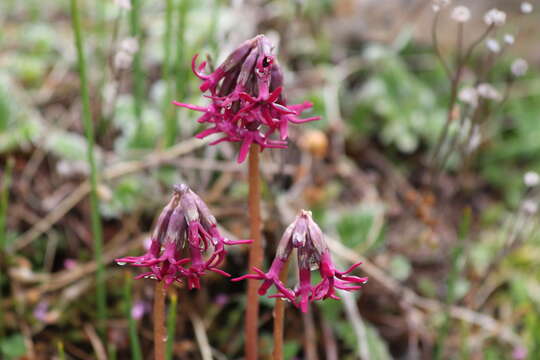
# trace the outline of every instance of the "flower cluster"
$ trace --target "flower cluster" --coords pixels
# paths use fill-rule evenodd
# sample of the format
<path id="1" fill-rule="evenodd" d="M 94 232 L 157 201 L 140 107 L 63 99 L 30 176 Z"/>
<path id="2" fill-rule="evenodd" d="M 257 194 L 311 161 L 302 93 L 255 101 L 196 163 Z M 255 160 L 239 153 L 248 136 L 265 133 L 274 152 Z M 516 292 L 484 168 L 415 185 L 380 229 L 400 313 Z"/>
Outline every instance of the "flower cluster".
<path id="1" fill-rule="evenodd" d="M 339 299 L 335 293 L 335 289 L 351 291 L 360 289 L 367 282 L 368 278 L 347 275 L 362 263 L 355 264 L 345 271 L 341 272 L 336 269 L 332 261 L 329 249 L 320 228 L 312 219 L 311 212 L 302 210 L 295 220 L 285 231 L 279 243 L 276 254 L 269 271 L 266 273 L 254 267 L 255 274 L 248 274 L 232 280 L 237 281 L 248 279 L 264 280 L 259 290 L 259 295 L 264 295 L 273 284 L 276 288 L 278 293 L 269 297 L 279 297 L 289 300 L 303 311 L 307 311 L 309 302 L 328 298 Z M 297 251 L 299 272 L 299 283 L 295 290 L 289 288 L 278 278 L 294 247 Z M 311 283 L 311 271 L 318 269 L 322 280 L 315 287 Z"/>
<path id="2" fill-rule="evenodd" d="M 197 55 L 192 59 L 192 71 L 203 81 L 200 87 L 201 93 L 209 92 L 208 98 L 212 102 L 207 106 L 200 106 L 178 102 L 174 102 L 175 105 L 204 113 L 197 121 L 213 125 L 195 136 L 199 138 L 204 138 L 216 132 L 224 135 L 220 138 L 211 145 L 225 141 L 240 142 L 241 146 L 237 161 L 242 163 L 247 155 L 251 144 L 257 144 L 262 148 L 286 148 L 289 123 L 299 124 L 320 119 L 319 117 L 299 118 L 300 113 L 313 106 L 307 101 L 301 104 L 288 105 L 282 90 L 283 80 L 282 72 L 273 54 L 273 47 L 264 35 L 259 35 L 254 38 L 246 41 L 230 54 L 222 64 L 209 74 L 204 73 L 206 62 L 196 65 Z M 279 139 L 271 138 L 274 133 L 279 133 Z"/>
<path id="3" fill-rule="evenodd" d="M 226 276 L 231 275 L 217 268 L 224 260 L 226 254 L 225 245 L 231 245 L 251 243 L 251 240 L 242 240 L 234 241 L 224 238 L 218 230 L 216 220 L 200 197 L 196 194 L 185 184 L 175 186 L 172 198 L 159 216 L 151 237 L 151 244 L 147 253 L 141 256 L 116 259 L 117 263 L 121 265 L 129 264 L 139 267 L 146 267 L 151 270 L 136 277 L 139 278 L 152 278 L 164 282 L 166 286 L 176 281 L 187 280 L 188 289 L 200 288 L 200 277 L 205 274 L 206 269 Z M 205 253 L 210 250 L 211 254 L 208 259 L 204 258 Z"/>

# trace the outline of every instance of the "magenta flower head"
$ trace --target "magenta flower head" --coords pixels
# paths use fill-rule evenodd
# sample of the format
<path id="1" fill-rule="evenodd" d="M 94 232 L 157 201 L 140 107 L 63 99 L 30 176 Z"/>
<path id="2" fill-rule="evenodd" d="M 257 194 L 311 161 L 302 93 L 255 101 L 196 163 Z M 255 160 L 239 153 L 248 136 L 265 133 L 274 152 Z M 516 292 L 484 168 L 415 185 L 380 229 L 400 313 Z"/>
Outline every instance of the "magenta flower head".
<path id="1" fill-rule="evenodd" d="M 351 291 L 360 289 L 362 285 L 367 283 L 368 278 L 347 275 L 362 263 L 355 264 L 345 271 L 341 272 L 336 269 L 332 261 L 329 249 L 324 239 L 324 235 L 319 227 L 313 220 L 310 211 L 302 210 L 295 220 L 285 231 L 278 245 L 276 254 L 269 271 L 266 273 L 254 267 L 255 274 L 249 274 L 232 280 L 237 281 L 248 279 L 264 280 L 259 290 L 259 295 L 264 295 L 273 284 L 277 288 L 277 294 L 269 297 L 278 297 L 290 300 L 296 306 L 300 308 L 303 313 L 307 311 L 309 302 L 328 298 L 339 299 L 335 293 L 335 289 Z M 297 251 L 299 274 L 299 283 L 294 290 L 288 288 L 279 280 L 279 274 L 295 247 Z M 311 271 L 318 269 L 321 277 L 321 282 L 313 287 L 311 281 Z"/>
<path id="2" fill-rule="evenodd" d="M 199 133 L 195 137 L 202 138 L 218 132 L 224 136 L 217 140 L 212 145 L 225 141 L 242 143 L 237 160 L 240 164 L 245 160 L 251 144 L 257 144 L 262 148 L 286 148 L 289 123 L 299 124 L 320 119 L 319 117 L 299 118 L 300 113 L 313 106 L 310 102 L 294 105 L 288 105 L 282 90 L 283 80 L 282 72 L 273 53 L 273 46 L 264 35 L 259 35 L 254 38 L 244 42 L 226 58 L 224 62 L 208 75 L 204 73 L 206 62 L 196 65 L 197 54 L 192 61 L 192 70 L 203 81 L 200 87 L 201 93 L 209 92 L 210 103 L 207 107 L 175 102 L 175 105 L 204 113 L 197 121 L 211 125 L 211 127 Z M 273 133 L 280 133 L 277 139 L 272 138 Z"/>
<path id="3" fill-rule="evenodd" d="M 231 275 L 217 268 L 224 260 L 226 254 L 225 245 L 231 245 L 251 243 L 251 240 L 228 240 L 221 235 L 217 227 L 217 221 L 201 198 L 196 194 L 185 184 L 175 186 L 173 196 L 160 215 L 151 236 L 151 244 L 147 253 L 141 256 L 116 259 L 116 262 L 120 265 L 130 264 L 134 266 L 150 268 L 148 272 L 141 274 L 136 278 L 151 278 L 161 281 L 167 286 L 176 281 L 187 280 L 188 289 L 200 288 L 200 278 L 208 270 L 227 276 Z"/>

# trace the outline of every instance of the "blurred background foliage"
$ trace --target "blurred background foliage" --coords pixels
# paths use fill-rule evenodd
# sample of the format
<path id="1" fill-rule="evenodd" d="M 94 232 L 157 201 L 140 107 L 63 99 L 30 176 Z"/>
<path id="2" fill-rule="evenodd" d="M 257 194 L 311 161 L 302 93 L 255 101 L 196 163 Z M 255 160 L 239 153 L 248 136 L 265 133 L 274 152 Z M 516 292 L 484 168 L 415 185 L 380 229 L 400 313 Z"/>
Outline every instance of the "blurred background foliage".
<path id="1" fill-rule="evenodd" d="M 292 129 L 290 149 L 265 152 L 265 233 L 268 254 L 272 254 L 283 227 L 284 212 L 311 207 L 327 234 L 341 243 L 351 254 L 362 254 L 383 276 L 373 278 L 361 293 L 340 302 L 329 300 L 319 305 L 309 317 L 302 317 L 294 308 L 287 309 L 285 359 L 306 358 L 306 344 L 313 343 L 321 358 L 360 359 L 422 358 L 535 359 L 540 349 L 540 237 L 537 230 L 537 191 L 523 183 L 523 173 L 540 170 L 540 55 L 537 44 L 540 3 L 530 2 L 537 8 L 527 16 L 519 14 L 520 1 L 457 1 L 472 8 L 472 19 L 464 31 L 468 40 L 481 33 L 483 13 L 494 5 L 508 12 L 508 24 L 497 36 L 507 31 L 516 35 L 516 45 L 502 53 L 488 80 L 499 87 L 507 80 L 515 57 L 529 60 L 529 72 L 514 84 L 508 100 L 499 104 L 486 124 L 480 146 L 464 161 L 453 153 L 434 183 L 429 181 L 431 152 L 444 125 L 450 96 L 449 82 L 427 36 L 433 19 L 430 1 L 242 1 L 204 0 L 133 1 L 131 9 L 122 8 L 122 0 L 81 1 L 92 110 L 97 137 L 95 155 L 101 175 L 116 165 L 135 164 L 136 170 L 100 179 L 99 190 L 106 254 L 125 255 L 121 251 L 138 252 L 157 212 L 164 204 L 173 184 L 187 181 L 210 202 L 223 226 L 240 239 L 247 235 L 244 170 L 233 162 L 237 149 L 229 144 L 195 149 L 189 153 L 147 166 L 200 130 L 194 112 L 175 110 L 170 101 L 202 104 L 197 79 L 191 72 L 190 59 L 196 52 L 215 65 L 242 40 L 263 32 L 276 43 L 291 104 L 308 98 L 323 121 Z M 64 344 L 67 358 L 85 359 L 97 356 L 92 334 L 95 316 L 92 270 L 92 240 L 86 199 L 75 195 L 88 175 L 87 144 L 82 130 L 80 90 L 68 1 L 3 0 L 0 4 L 0 169 L 6 201 L 2 204 L 2 256 L 0 350 L 5 359 L 18 359 L 33 352 L 37 359 L 62 358 L 57 343 Z M 180 289 L 173 358 L 198 359 L 201 340 L 190 325 L 202 319 L 215 359 L 242 358 L 243 286 L 211 277 L 200 293 Z M 126 273 L 111 263 L 107 268 L 109 319 L 102 343 L 109 358 L 132 359 L 124 304 L 152 302 L 151 285 L 144 281 L 133 282 L 132 299 L 122 294 Z M 261 344 L 265 357 L 271 353 L 271 300 L 262 299 Z M 443 53 L 450 59 L 454 54 L 455 25 L 445 20 L 441 26 Z M 483 44 L 475 54 L 462 83 L 472 85 L 474 72 L 483 67 L 486 50 Z M 150 313 L 146 311 L 135 322 L 148 359 Z M 227 270 L 236 276 L 246 271 L 245 251 L 240 250 L 228 261 Z M 423 298 L 410 302 L 393 286 L 394 282 Z M 69 203 L 62 217 L 40 223 Z M 305 328 L 315 328 L 316 338 L 304 339 Z M 435 301 L 442 306 L 431 312 L 425 301 Z M 470 211 L 470 227 L 459 231 Z M 352 259 L 341 255 L 342 266 Z M 451 134 L 461 131 L 452 123 Z"/>

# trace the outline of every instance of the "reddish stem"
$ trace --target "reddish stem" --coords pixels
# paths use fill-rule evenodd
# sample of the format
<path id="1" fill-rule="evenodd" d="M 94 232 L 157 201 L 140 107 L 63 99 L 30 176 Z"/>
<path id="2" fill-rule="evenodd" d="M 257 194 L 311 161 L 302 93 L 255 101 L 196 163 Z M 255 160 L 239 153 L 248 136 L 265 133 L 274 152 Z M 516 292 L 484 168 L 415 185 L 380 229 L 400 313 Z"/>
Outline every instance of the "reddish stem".
<path id="1" fill-rule="evenodd" d="M 165 313 L 165 290 L 162 281 L 157 281 L 155 287 L 153 315 L 154 319 L 154 344 L 155 360 L 165 360 L 165 353 L 166 336 L 164 315 Z"/>
<path id="2" fill-rule="evenodd" d="M 283 344 L 284 330 L 285 306 L 285 301 L 281 298 L 276 298 L 276 301 L 274 311 L 274 327 L 273 331 L 274 341 L 273 360 L 283 360 Z M 280 273 L 279 277 L 281 282 L 285 284 L 287 279 L 288 265 L 288 260 L 284 265 Z"/>
<path id="3" fill-rule="evenodd" d="M 260 268 L 262 267 L 263 254 L 261 238 L 261 227 L 260 204 L 261 199 L 259 167 L 259 155 L 260 149 L 258 145 L 254 144 L 250 147 L 249 160 L 249 200 L 248 200 L 250 219 L 250 237 L 253 241 L 250 247 L 249 262 L 249 271 L 255 267 Z M 247 360 L 258 360 L 258 328 L 259 298 L 257 290 L 258 286 L 258 281 L 249 281 L 247 289 L 247 299 L 245 329 L 245 356 Z"/>

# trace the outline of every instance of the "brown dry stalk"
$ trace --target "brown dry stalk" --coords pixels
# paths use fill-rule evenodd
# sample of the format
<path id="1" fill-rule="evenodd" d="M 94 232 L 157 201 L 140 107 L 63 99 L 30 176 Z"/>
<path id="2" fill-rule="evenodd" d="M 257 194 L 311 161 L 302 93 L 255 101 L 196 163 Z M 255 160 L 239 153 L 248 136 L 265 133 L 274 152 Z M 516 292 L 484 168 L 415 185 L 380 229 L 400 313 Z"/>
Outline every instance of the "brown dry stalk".
<path id="1" fill-rule="evenodd" d="M 284 300 L 280 298 L 276 298 L 274 310 L 274 327 L 273 331 L 274 341 L 273 360 L 283 360 L 283 342 L 284 332 L 285 304 Z M 280 279 L 284 284 L 287 279 L 289 261 L 287 261 L 284 266 L 280 273 Z"/>
<path id="2" fill-rule="evenodd" d="M 253 241 L 250 247 L 249 262 L 248 272 L 254 267 L 261 268 L 262 264 L 263 256 L 261 233 L 261 221 L 260 208 L 261 196 L 260 185 L 259 162 L 259 154 L 260 150 L 259 146 L 254 144 L 250 148 L 248 169 L 249 183 L 249 197 L 248 201 L 250 220 L 250 237 Z M 247 288 L 247 298 L 245 328 L 245 356 L 247 360 L 258 360 L 258 325 L 259 301 L 257 289 L 259 284 L 255 281 L 249 281 Z"/>
<path id="3" fill-rule="evenodd" d="M 154 319 L 154 344 L 155 360 L 164 360 L 166 352 L 165 350 L 166 338 L 165 321 L 164 317 L 165 311 L 165 290 L 162 281 L 157 281 L 155 287 L 153 315 Z"/>

